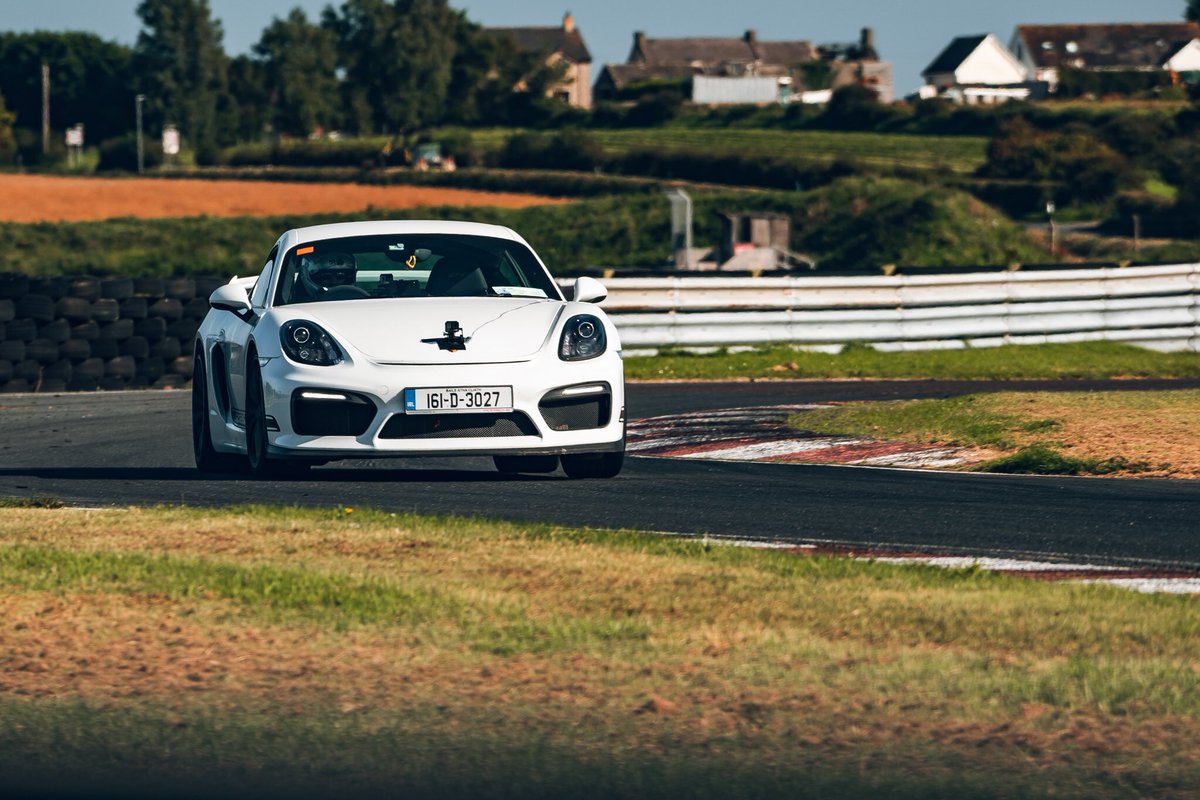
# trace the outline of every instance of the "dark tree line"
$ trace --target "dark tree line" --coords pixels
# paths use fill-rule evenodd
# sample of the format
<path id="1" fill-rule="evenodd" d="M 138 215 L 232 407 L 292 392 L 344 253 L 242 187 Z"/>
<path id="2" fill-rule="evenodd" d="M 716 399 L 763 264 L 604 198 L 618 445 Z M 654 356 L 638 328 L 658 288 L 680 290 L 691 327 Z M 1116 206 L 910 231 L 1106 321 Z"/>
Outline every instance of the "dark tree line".
<path id="1" fill-rule="evenodd" d="M 154 136 L 166 124 L 175 124 L 200 161 L 210 160 L 220 147 L 269 135 L 305 136 L 317 131 L 335 129 L 358 134 L 406 134 L 439 122 L 517 122 L 544 100 L 542 91 L 558 76 L 541 54 L 524 52 L 489 35 L 444 0 L 350 0 L 326 7 L 319 20 L 310 20 L 300 8 L 270 22 L 250 54 L 230 58 L 224 51 L 222 26 L 212 15 L 208 0 L 142 0 L 136 11 L 143 27 L 132 49 L 87 33 L 0 33 L 0 94 L 15 117 L 17 145 L 30 161 L 40 155 L 41 63 L 51 65 L 51 122 L 58 148 L 63 128 L 83 122 L 89 143 L 132 134 L 135 96 L 143 93 L 146 131 Z M 0 158 L 4 158 L 4 137 L 0 135 Z"/>

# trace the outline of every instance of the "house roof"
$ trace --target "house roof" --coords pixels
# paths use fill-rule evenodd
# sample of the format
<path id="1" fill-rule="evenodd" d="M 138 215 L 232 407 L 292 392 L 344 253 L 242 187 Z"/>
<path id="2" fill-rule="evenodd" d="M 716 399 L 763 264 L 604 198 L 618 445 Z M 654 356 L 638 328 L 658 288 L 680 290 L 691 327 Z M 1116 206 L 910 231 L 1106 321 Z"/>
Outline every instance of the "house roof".
<path id="1" fill-rule="evenodd" d="M 718 38 L 689 37 L 685 38 L 655 39 L 645 38 L 639 41 L 643 63 L 654 65 L 723 62 L 748 62 L 756 60 L 755 54 L 748 42 L 741 38 L 722 37 Z"/>
<path id="2" fill-rule="evenodd" d="M 988 34 L 958 37 L 952 40 L 946 47 L 921 74 L 927 76 L 932 74 L 953 73 L 987 38 Z"/>
<path id="3" fill-rule="evenodd" d="M 601 79 L 606 73 L 615 89 L 620 90 L 632 84 L 644 81 L 663 80 L 677 80 L 691 77 L 696 73 L 696 69 L 687 64 L 652 65 L 639 63 L 632 64 L 607 64 L 601 75 Z"/>
<path id="4" fill-rule="evenodd" d="M 766 63 L 785 65 L 793 65 L 818 59 L 818 52 L 811 43 L 806 41 L 754 41 L 752 47 L 759 59 Z"/>
<path id="5" fill-rule="evenodd" d="M 528 52 L 544 52 L 548 54 L 559 53 L 566 59 L 576 63 L 591 63 L 592 59 L 578 28 L 567 29 L 562 26 L 534 26 L 530 27 L 490 27 L 483 30 L 491 36 L 506 36 L 512 39 L 521 50 Z"/>
<path id="6" fill-rule="evenodd" d="M 1019 25 L 1015 34 L 1023 43 L 1029 58 L 1037 68 L 1050 68 L 1064 66 L 1117 69 L 1159 68 L 1184 43 L 1200 36 L 1200 24 L 1187 22 L 1164 23 L 1092 24 Z"/>

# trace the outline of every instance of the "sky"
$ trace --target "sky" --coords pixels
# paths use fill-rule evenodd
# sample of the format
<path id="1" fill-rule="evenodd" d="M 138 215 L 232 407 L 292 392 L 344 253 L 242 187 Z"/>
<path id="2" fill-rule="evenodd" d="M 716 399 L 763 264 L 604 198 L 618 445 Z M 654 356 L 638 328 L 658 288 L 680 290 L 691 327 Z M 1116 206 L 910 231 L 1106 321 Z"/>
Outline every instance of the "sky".
<path id="1" fill-rule="evenodd" d="M 634 31 L 645 31 L 649 37 L 706 36 L 740 36 L 748 29 L 755 29 L 760 39 L 804 39 L 816 43 L 856 41 L 862 27 L 873 27 L 880 57 L 893 63 L 897 94 L 913 92 L 921 83 L 920 73 L 955 36 L 995 32 L 1007 45 L 1014 27 L 1019 23 L 1156 22 L 1181 20 L 1186 0 L 1007 0 L 1001 3 L 972 0 L 768 0 L 476 0 L 451 0 L 452 6 L 466 12 L 469 18 L 484 25 L 560 25 L 564 12 L 570 9 L 593 57 L 593 81 L 604 63 L 621 63 L 628 57 Z M 85 30 L 128 45 L 135 42 L 140 25 L 135 13 L 137 0 L 0 0 L 0 30 Z M 267 23 L 298 5 L 315 18 L 329 0 L 209 0 L 215 16 L 224 23 L 226 51 L 232 55 L 248 52 Z"/>

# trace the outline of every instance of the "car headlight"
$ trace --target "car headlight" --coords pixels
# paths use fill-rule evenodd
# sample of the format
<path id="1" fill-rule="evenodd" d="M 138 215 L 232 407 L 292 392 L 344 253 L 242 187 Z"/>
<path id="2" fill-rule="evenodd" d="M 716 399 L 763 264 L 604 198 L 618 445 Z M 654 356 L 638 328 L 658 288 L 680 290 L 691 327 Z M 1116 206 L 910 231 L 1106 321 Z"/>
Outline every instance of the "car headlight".
<path id="1" fill-rule="evenodd" d="M 286 355 L 294 361 L 305 365 L 328 366 L 339 364 L 344 360 L 342 352 L 331 336 L 320 327 L 308 321 L 294 320 L 284 324 L 280 331 L 281 345 Z"/>
<path id="2" fill-rule="evenodd" d="M 592 359 L 605 353 L 607 345 L 605 330 L 602 322 L 595 315 L 575 315 L 567 320 L 559 343 L 559 357 L 563 360 L 572 361 Z"/>

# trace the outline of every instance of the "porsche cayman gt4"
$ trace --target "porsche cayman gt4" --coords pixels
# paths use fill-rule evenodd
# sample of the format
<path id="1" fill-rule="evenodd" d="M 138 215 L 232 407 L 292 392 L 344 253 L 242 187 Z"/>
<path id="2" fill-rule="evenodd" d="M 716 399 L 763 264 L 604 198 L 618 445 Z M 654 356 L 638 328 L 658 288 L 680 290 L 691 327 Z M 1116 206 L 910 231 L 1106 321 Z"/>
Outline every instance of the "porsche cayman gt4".
<path id="1" fill-rule="evenodd" d="M 216 290 L 195 342 L 192 420 L 195 462 L 202 472 L 248 468 L 256 477 L 277 475 L 344 458 L 438 455 L 488 455 L 502 472 L 552 472 L 560 466 L 571 477 L 613 477 L 622 469 L 625 438 L 623 366 L 618 332 L 597 304 L 605 297 L 605 288 L 595 279 L 579 278 L 568 301 L 528 243 L 510 229 L 473 222 L 347 222 L 292 230 L 279 237 L 257 278 L 237 278 Z"/>

